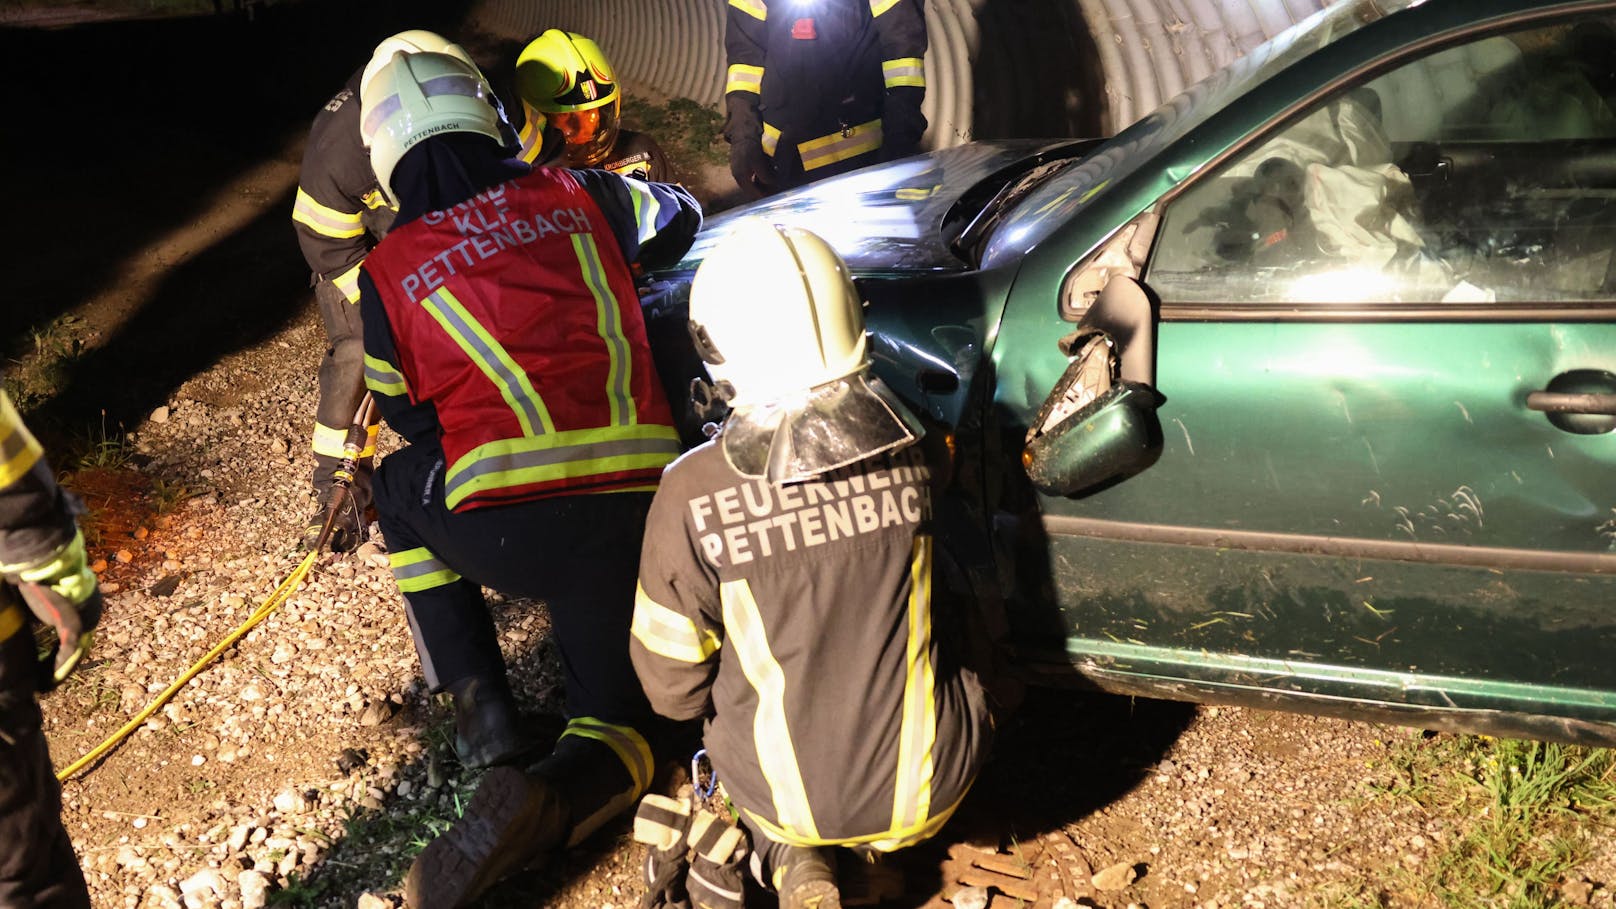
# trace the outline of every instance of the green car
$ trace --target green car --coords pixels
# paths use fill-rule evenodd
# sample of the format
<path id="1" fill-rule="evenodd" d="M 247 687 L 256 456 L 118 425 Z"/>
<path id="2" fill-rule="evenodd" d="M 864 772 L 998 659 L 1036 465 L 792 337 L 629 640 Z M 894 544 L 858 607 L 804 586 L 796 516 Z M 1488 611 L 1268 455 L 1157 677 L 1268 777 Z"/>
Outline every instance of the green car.
<path id="1" fill-rule="evenodd" d="M 714 217 L 687 259 L 667 273 L 674 312 L 702 255 L 740 218 L 760 217 L 817 231 L 845 256 L 866 298 L 878 374 L 917 408 L 954 427 L 961 472 L 942 540 L 956 564 L 952 580 L 984 603 L 1003 603 L 1016 658 L 1027 673 L 1125 694 L 1287 709 L 1537 739 L 1616 744 L 1616 253 L 1616 2 L 1533 3 L 1522 0 L 1347 0 L 1302 23 L 1109 140 L 978 142 L 859 171 Z"/>

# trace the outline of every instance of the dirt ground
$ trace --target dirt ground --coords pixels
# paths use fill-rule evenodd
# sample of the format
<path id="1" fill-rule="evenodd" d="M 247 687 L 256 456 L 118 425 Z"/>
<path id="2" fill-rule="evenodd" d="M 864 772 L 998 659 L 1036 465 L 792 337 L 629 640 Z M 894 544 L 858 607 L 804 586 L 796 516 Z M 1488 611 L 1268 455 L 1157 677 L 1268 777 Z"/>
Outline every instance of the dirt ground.
<path id="1" fill-rule="evenodd" d="M 11 201 L 3 343 L 13 373 L 25 374 L 38 395 L 24 404 L 52 450 L 82 452 L 73 481 L 89 505 L 110 594 L 99 675 L 46 701 L 58 764 L 88 749 L 232 626 L 296 561 L 289 551 L 308 465 L 302 457 L 322 336 L 288 218 L 308 119 L 381 37 L 408 25 L 458 31 L 452 6 L 375 2 L 274 5 L 250 22 L 239 17 L 97 22 L 47 29 L 0 26 L 0 60 L 13 124 L 0 150 Z M 1395 794 L 1413 752 L 1438 747 L 1444 737 L 1339 720 L 1038 690 L 1000 736 L 993 763 L 944 835 L 876 871 L 848 867 L 850 891 L 889 894 L 883 906 L 942 906 L 968 883 L 985 886 L 993 907 L 1441 906 L 1426 871 L 1465 823 L 1461 806 L 1444 812 Z M 351 557 L 323 560 L 311 591 L 198 680 L 198 692 L 65 789 L 65 819 L 85 860 L 98 906 L 396 905 L 401 869 L 476 784 L 449 761 L 443 705 L 424 694 L 387 571 Z M 489 905 L 628 908 L 640 900 L 639 855 L 620 824 L 553 866 L 502 885 Z M 542 611 L 501 604 L 502 641 L 525 654 L 520 685 L 539 710 L 555 704 L 554 660 L 544 652 Z M 1609 860 L 1570 869 L 1541 905 L 1611 905 Z M 728 202 L 724 168 L 690 167 L 684 177 L 713 206 Z M 268 896 L 247 896 L 246 874 L 267 879 Z M 193 883 L 214 870 L 230 880 L 210 889 Z M 350 756 L 365 768 L 356 776 L 333 765 Z M 509 48 L 467 41 L 489 57 Z"/>

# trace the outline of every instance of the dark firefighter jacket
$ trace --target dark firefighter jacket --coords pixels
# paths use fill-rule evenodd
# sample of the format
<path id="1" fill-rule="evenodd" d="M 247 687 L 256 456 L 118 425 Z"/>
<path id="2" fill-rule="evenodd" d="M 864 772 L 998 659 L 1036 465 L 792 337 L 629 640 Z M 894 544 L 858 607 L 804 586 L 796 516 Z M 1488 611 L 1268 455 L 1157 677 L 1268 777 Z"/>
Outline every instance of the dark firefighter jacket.
<path id="1" fill-rule="evenodd" d="M 393 178 L 403 206 L 394 229 L 366 261 L 360 280 L 366 380 L 385 419 L 412 444 L 442 445 L 446 456 L 446 502 L 455 510 L 564 493 L 652 487 L 660 471 L 678 452 L 677 433 L 652 364 L 629 263 L 670 264 L 687 250 L 701 221 L 698 203 L 680 186 L 647 183 L 598 170 L 536 169 L 500 158 L 503 152 L 480 136 L 451 134 L 426 140 L 403 157 Z"/>
<path id="2" fill-rule="evenodd" d="M 933 432 L 926 440 L 889 456 L 874 457 L 807 482 L 778 487 L 737 475 L 714 442 L 681 456 L 665 473 L 648 516 L 630 648 L 642 686 L 658 713 L 677 719 L 707 717 L 705 745 L 724 790 L 747 819 L 770 839 L 799 845 L 862 844 L 886 852 L 933 836 L 962 800 L 985 756 L 992 725 L 977 677 L 961 665 L 956 612 L 933 587 L 932 488 L 948 468 Z"/>
<path id="3" fill-rule="evenodd" d="M 8 397 L 0 390 L 0 567 L 33 565 L 47 558 L 72 541 L 76 533 L 73 502 L 58 486 L 37 442 L 23 423 Z M 17 597 L 0 596 L 0 640 L 5 640 L 27 625 L 25 609 Z"/>
<path id="4" fill-rule="evenodd" d="M 359 88 L 363 70 L 356 71 L 344 87 L 315 115 L 302 160 L 293 214 L 299 245 L 315 279 L 331 280 L 350 302 L 358 302 L 358 267 L 392 222 L 395 213 L 383 194 L 361 139 Z"/>
<path id="5" fill-rule="evenodd" d="M 922 0 L 728 0 L 726 30 L 727 77 L 725 89 L 728 114 L 725 136 L 731 143 L 758 142 L 772 159 L 783 187 L 914 152 L 927 125 L 921 109 L 925 91 L 923 60 L 927 45 Z"/>

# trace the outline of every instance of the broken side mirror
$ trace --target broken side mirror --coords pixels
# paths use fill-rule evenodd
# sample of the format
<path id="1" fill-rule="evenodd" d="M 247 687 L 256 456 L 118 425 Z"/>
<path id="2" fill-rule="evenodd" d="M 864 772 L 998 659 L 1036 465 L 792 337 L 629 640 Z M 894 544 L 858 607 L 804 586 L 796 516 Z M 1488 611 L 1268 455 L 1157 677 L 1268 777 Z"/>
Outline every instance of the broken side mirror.
<path id="1" fill-rule="evenodd" d="M 1041 492 L 1056 496 L 1074 495 L 1124 478 L 1147 468 L 1161 453 L 1161 433 L 1156 411 L 1162 398 L 1153 387 L 1155 376 L 1155 313 L 1153 303 L 1142 285 L 1128 277 L 1113 277 L 1084 316 L 1075 333 L 1062 341 L 1072 359 L 1030 426 L 1021 459 L 1031 481 Z"/>

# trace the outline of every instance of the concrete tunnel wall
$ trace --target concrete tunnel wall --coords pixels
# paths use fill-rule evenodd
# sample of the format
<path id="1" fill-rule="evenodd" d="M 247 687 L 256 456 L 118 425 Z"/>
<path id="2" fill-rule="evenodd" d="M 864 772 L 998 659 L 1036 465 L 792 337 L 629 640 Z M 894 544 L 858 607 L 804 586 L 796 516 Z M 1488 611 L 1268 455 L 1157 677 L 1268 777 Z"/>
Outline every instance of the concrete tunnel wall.
<path id="1" fill-rule="evenodd" d="M 925 58 L 928 87 L 924 110 L 930 124 L 925 141 L 930 147 L 946 147 L 979 138 L 1110 135 L 1222 66 L 1328 4 L 1333 0 L 925 0 L 930 44 Z M 628 90 L 649 96 L 686 97 L 720 109 L 725 71 L 723 44 L 724 0 L 478 0 L 470 16 L 475 25 L 499 37 L 523 39 L 555 26 L 594 37 L 611 59 Z"/>

